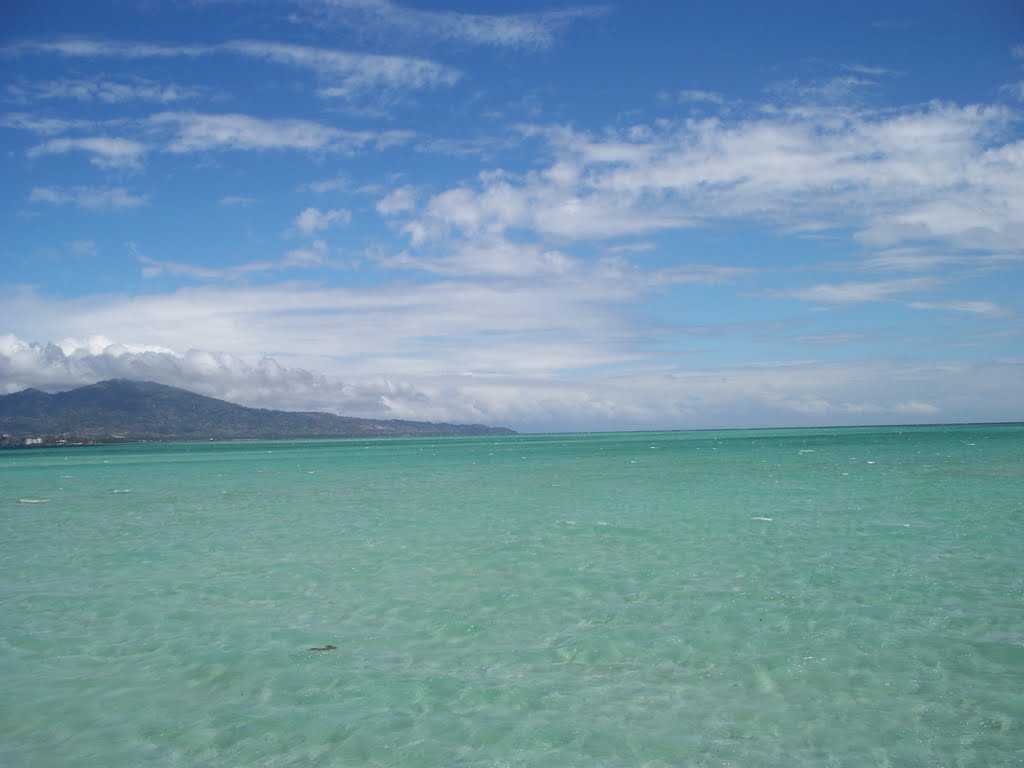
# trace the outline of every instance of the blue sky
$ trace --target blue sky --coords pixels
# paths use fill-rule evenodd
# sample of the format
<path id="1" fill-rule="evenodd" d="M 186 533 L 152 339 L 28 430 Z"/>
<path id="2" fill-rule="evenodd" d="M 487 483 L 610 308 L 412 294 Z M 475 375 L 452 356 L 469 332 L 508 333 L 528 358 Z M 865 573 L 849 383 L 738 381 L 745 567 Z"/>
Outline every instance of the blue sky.
<path id="1" fill-rule="evenodd" d="M 123 2 L 36 2 L 0 9 L 0 291 L 0 391 L 63 389 L 115 376 L 150 379 L 250 405 L 379 417 L 490 423 L 537 431 L 997 421 L 1024 419 L 1024 8 L 1017 2 L 490 2 L 355 0 Z"/>

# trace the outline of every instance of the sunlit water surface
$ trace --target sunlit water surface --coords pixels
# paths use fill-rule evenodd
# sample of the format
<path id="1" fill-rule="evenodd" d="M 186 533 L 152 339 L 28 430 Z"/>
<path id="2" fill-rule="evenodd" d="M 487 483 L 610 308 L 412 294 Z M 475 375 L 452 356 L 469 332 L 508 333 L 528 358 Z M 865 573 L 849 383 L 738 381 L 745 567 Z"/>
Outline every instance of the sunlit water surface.
<path id="1" fill-rule="evenodd" d="M 249 442 L 0 451 L 0 765 L 17 767 L 220 766 L 780 766 L 1009 766 L 1024 762 L 1024 426 L 999 426 L 574 435 L 371 441 Z"/>

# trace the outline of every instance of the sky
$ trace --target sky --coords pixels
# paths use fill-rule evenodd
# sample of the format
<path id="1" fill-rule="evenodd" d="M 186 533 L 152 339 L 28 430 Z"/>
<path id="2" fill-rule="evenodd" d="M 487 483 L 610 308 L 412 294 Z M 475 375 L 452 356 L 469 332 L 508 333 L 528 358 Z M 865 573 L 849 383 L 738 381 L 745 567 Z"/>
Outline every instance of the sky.
<path id="1" fill-rule="evenodd" d="M 251 406 L 362 416 L 499 425 L 529 432 L 1024 421 L 1024 6 L 1018 0 L 810 2 L 623 0 L 604 2 L 424 0 L 94 0 L 90 2 L 36 0 L 0 10 L 0 394 L 35 387 L 52 392 L 115 377 L 152 380 Z"/>

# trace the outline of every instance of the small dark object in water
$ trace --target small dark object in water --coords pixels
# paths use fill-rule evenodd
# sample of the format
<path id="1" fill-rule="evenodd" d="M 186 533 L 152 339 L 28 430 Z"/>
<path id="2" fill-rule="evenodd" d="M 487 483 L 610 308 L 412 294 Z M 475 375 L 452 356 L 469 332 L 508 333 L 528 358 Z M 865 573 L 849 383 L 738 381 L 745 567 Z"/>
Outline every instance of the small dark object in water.
<path id="1" fill-rule="evenodd" d="M 310 651 L 328 651 L 335 650 L 337 646 L 328 644 L 323 647 L 313 647 L 307 649 Z"/>

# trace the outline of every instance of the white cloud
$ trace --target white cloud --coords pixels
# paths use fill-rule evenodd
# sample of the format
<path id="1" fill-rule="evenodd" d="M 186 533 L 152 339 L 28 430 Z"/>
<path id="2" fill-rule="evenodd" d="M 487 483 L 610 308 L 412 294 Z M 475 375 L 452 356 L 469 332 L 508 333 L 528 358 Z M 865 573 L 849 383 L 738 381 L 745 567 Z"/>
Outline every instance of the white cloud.
<path id="1" fill-rule="evenodd" d="M 146 196 L 133 195 L 122 187 L 104 188 L 96 188 L 77 186 L 69 188 L 37 187 L 30 192 L 29 201 L 47 203 L 55 205 L 72 205 L 76 207 L 88 209 L 127 209 L 146 205 L 148 201 Z"/>
<path id="2" fill-rule="evenodd" d="M 878 77 L 902 74 L 900 72 L 882 67 L 857 64 L 849 64 L 842 67 L 846 70 L 854 73 L 871 77 Z"/>
<path id="3" fill-rule="evenodd" d="M 880 361 L 857 361 L 852 363 L 740 366 L 685 370 L 656 368 L 594 376 L 584 383 L 570 378 L 504 375 L 318 375 L 267 356 L 245 359 L 221 352 L 193 349 L 180 353 L 158 345 L 119 344 L 97 334 L 82 341 L 66 339 L 58 345 L 27 342 L 12 334 L 0 334 L 0 390 L 10 392 L 33 386 L 55 391 L 114 377 L 153 380 L 252 406 L 331 411 L 362 416 L 502 424 L 534 431 L 607 428 L 735 427 L 833 423 L 860 424 L 935 421 L 991 420 L 1024 403 L 1024 364 L 1012 360 L 999 363 L 913 365 Z"/>
<path id="4" fill-rule="evenodd" d="M 140 78 L 123 81 L 107 79 L 73 79 L 69 78 L 26 85 L 9 85 L 7 89 L 9 95 L 19 101 L 53 100 L 62 99 L 89 102 L 94 101 L 111 104 L 133 101 L 145 101 L 168 103 L 196 98 L 202 94 L 202 90 L 171 83 L 164 84 Z"/>
<path id="5" fill-rule="evenodd" d="M 329 249 L 324 241 L 317 239 L 309 246 L 288 251 L 280 260 L 272 261 L 268 260 L 248 262 L 222 267 L 210 267 L 189 263 L 155 259 L 141 252 L 135 243 L 129 242 L 125 244 L 128 250 L 136 259 L 142 267 L 141 274 L 143 278 L 154 278 L 166 275 L 181 277 L 200 282 L 237 282 L 253 275 L 295 269 L 308 269 L 323 266 L 339 267 L 329 261 Z"/>
<path id="6" fill-rule="evenodd" d="M 125 137 L 99 136 L 51 138 L 29 149 L 28 156 L 35 157 L 81 151 L 90 154 L 92 163 L 102 168 L 139 169 L 142 156 L 151 151 L 162 151 L 176 154 L 213 151 L 296 151 L 353 154 L 367 148 L 380 150 L 407 143 L 415 136 L 407 130 L 349 131 L 314 121 L 293 119 L 264 119 L 237 113 L 216 114 L 165 111 L 151 115 L 140 121 L 110 121 L 105 126 L 107 130 L 117 129 L 142 134 L 145 142 Z M 53 135 L 96 126 L 91 123 L 40 118 L 15 112 L 4 117 L 0 124 L 44 135 Z"/>
<path id="7" fill-rule="evenodd" d="M 132 59 L 194 57 L 208 54 L 212 48 L 207 46 L 187 45 L 175 46 L 135 42 L 102 40 L 83 38 L 70 38 L 54 41 L 25 41 L 4 47 L 0 52 L 10 56 L 18 56 L 36 53 L 50 53 L 73 58 L 113 58 Z"/>
<path id="8" fill-rule="evenodd" d="M 230 207 L 248 207 L 256 202 L 256 198 L 244 196 L 231 195 L 220 198 L 219 203 L 222 205 Z"/>
<path id="9" fill-rule="evenodd" d="M 318 92 L 323 97 L 350 97 L 361 93 L 406 90 L 431 90 L 454 85 L 462 75 L 456 70 L 425 59 L 397 56 L 348 52 L 303 46 L 257 41 L 234 41 L 220 46 L 223 50 L 269 61 L 313 70 L 324 81 Z"/>
<path id="10" fill-rule="evenodd" d="M 310 121 L 296 120 L 265 120 L 239 114 L 160 113 L 149 118 L 154 125 L 171 125 L 178 131 L 167 147 L 170 152 L 190 152 L 216 150 L 259 150 L 276 149 L 317 150 L 327 149 L 342 136 L 341 132 L 332 127 Z"/>
<path id="11" fill-rule="evenodd" d="M 450 11 L 419 10 L 387 0 L 306 0 L 302 5 L 312 12 L 364 29 L 371 27 L 400 32 L 411 36 L 461 41 L 473 44 L 518 48 L 543 48 L 552 45 L 559 31 L 575 21 L 593 18 L 606 14 L 608 8 L 601 6 L 577 7 L 544 12 L 509 15 L 473 14 Z"/>
<path id="12" fill-rule="evenodd" d="M 267 261 L 253 262 L 219 268 L 207 267 L 186 263 L 155 259 L 138 252 L 131 244 L 127 244 L 142 266 L 141 275 L 146 278 L 153 278 L 165 275 L 181 276 L 200 281 L 233 281 L 252 274 L 271 271 L 279 268 L 279 264 Z"/>
<path id="13" fill-rule="evenodd" d="M 812 104 L 819 105 L 844 105 L 856 100 L 866 91 L 879 85 L 877 81 L 863 76 L 846 75 L 814 81 L 792 80 L 775 83 L 767 89 L 770 94 L 786 103 L 800 105 Z"/>
<path id="14" fill-rule="evenodd" d="M 725 103 L 725 98 L 720 93 L 697 89 L 689 89 L 678 92 L 678 99 L 685 102 L 700 102 L 721 105 Z"/>
<path id="15" fill-rule="evenodd" d="M 290 250 L 286 255 L 283 262 L 283 266 L 309 268 L 323 265 L 327 263 L 329 253 L 329 249 L 324 241 L 317 239 L 310 247 Z"/>
<path id="16" fill-rule="evenodd" d="M 408 252 L 381 259 L 382 266 L 395 269 L 418 269 L 444 275 L 482 275 L 525 278 L 529 277 L 565 275 L 583 265 L 581 260 L 554 249 L 548 249 L 532 244 L 515 243 L 499 238 L 489 241 L 478 241 L 460 246 L 442 256 L 432 257 L 412 256 Z"/>
<path id="17" fill-rule="evenodd" d="M 406 212 L 414 209 L 416 202 L 417 192 L 416 188 L 410 185 L 406 185 L 398 188 L 389 193 L 376 204 L 376 209 L 382 216 L 392 216 L 396 214 Z"/>
<path id="18" fill-rule="evenodd" d="M 343 371 L 348 375 L 446 375 L 454 371 L 492 372 L 507 371 L 509 375 L 544 375 L 638 358 L 623 327 L 619 308 L 636 300 L 646 288 L 642 276 L 582 272 L 540 283 L 448 281 L 340 288 L 288 283 L 277 285 L 210 285 L 131 297 L 101 296 L 59 302 L 22 291 L 6 298 L 7 328 L 18 334 L 21 325 L 44 340 L 97 332 L 123 341 L 185 350 L 198 338 L 215 338 L 245 360 L 261 356 L 268 350 L 287 350 L 290 357 L 311 370 Z M 143 265 L 167 271 L 189 267 L 144 259 L 136 253 Z M 224 279 L 223 271 L 201 277 Z"/>
<path id="19" fill-rule="evenodd" d="M 313 121 L 290 119 L 261 119 L 242 114 L 211 114 L 163 112 L 150 117 L 148 122 L 155 127 L 170 127 L 175 131 L 166 144 L 166 150 L 173 153 L 182 153 L 221 150 L 283 150 L 352 152 L 367 146 L 384 147 L 407 141 L 412 134 L 403 131 L 367 132 L 347 131 Z"/>
<path id="20" fill-rule="evenodd" d="M 963 300 L 959 301 L 929 302 L 911 302 L 909 306 L 916 309 L 952 311 L 957 312 L 981 315 L 994 318 L 1001 317 L 1008 317 L 1014 315 L 1013 311 L 999 305 L 994 302 L 979 300 Z"/>
<path id="21" fill-rule="evenodd" d="M 28 157 L 37 157 L 43 155 L 62 154 L 74 151 L 82 151 L 92 155 L 91 162 L 101 168 L 118 168 L 137 169 L 141 167 L 140 160 L 146 149 L 141 143 L 128 139 L 105 137 L 89 137 L 87 138 L 59 138 L 49 140 L 28 150 Z"/>
<path id="22" fill-rule="evenodd" d="M 55 135 L 78 129 L 95 129 L 95 123 L 91 121 L 46 117 L 25 113 L 9 113 L 0 117 L 0 126 L 23 130 L 42 135 Z"/>
<path id="23" fill-rule="evenodd" d="M 322 194 L 334 191 L 342 191 L 347 189 L 349 183 L 347 178 L 343 176 L 336 177 L 306 184 L 304 188 L 318 194 Z"/>
<path id="24" fill-rule="evenodd" d="M 403 56 L 360 53 L 264 41 L 237 40 L 211 45 L 184 45 L 174 46 L 124 41 L 118 42 L 83 38 L 75 40 L 43 41 L 28 41 L 1 48 L 0 53 L 10 56 L 37 54 L 54 54 L 67 57 L 137 59 L 160 58 L 194 58 L 221 55 L 243 56 L 311 70 L 323 81 L 318 94 L 327 97 L 351 97 L 368 93 L 378 97 L 384 92 L 432 89 L 453 86 L 462 74 L 453 68 L 425 59 Z M 162 101 L 172 101 L 190 96 L 193 92 L 173 85 L 157 86 L 151 83 L 91 85 L 83 81 L 58 81 L 54 88 L 54 94 L 115 100 L 134 98 Z M 37 89 L 21 94 L 26 97 L 41 95 Z"/>
<path id="25" fill-rule="evenodd" d="M 546 140 L 555 156 L 547 169 L 520 174 L 497 171 L 481 174 L 476 184 L 463 184 L 434 194 L 403 223 L 416 258 L 418 250 L 472 248 L 520 232 L 529 232 L 542 248 L 568 241 L 600 240 L 709 225 L 724 220 L 758 221 L 785 231 L 855 230 L 861 242 L 893 250 L 923 240 L 941 244 L 943 250 L 992 251 L 1016 249 L 1024 236 L 1024 142 L 1005 139 L 1013 114 L 1002 108 L 934 103 L 902 112 L 813 107 L 764 109 L 732 120 L 713 118 L 654 123 L 596 137 L 564 128 L 528 129 L 528 134 Z"/>
<path id="26" fill-rule="evenodd" d="M 308 207 L 298 214 L 293 225 L 303 234 L 309 236 L 326 229 L 337 223 L 348 223 L 351 219 L 351 214 L 348 210 L 340 209 L 333 209 L 323 212 L 316 208 Z"/>
<path id="27" fill-rule="evenodd" d="M 934 290 L 937 285 L 935 280 L 927 278 L 906 278 L 908 279 L 870 282 L 848 282 L 832 284 L 820 284 L 805 288 L 777 292 L 775 295 L 792 297 L 806 301 L 827 304 L 844 304 L 883 301 L 907 293 Z"/>

